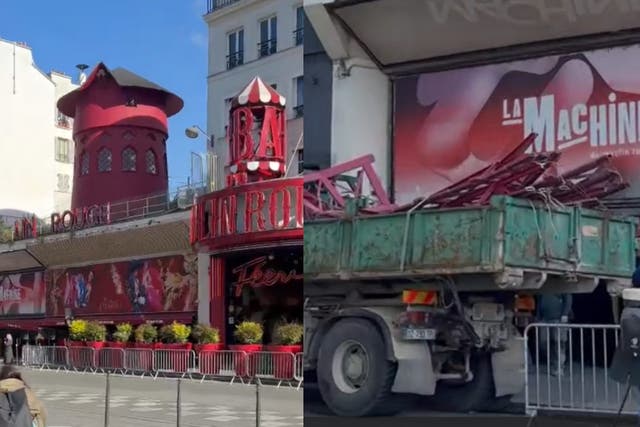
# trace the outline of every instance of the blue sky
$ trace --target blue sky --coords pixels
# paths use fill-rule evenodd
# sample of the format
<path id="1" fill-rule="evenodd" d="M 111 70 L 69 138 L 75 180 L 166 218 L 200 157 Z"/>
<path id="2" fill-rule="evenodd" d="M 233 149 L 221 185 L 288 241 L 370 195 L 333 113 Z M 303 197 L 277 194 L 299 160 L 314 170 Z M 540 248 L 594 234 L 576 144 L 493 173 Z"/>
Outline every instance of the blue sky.
<path id="1" fill-rule="evenodd" d="M 124 67 L 160 85 L 182 97 L 185 102 L 184 109 L 169 121 L 168 158 L 171 189 L 185 183 L 190 173 L 190 152 L 204 152 L 205 144 L 203 137 L 197 140 L 185 138 L 184 129 L 194 124 L 206 129 L 207 28 L 202 16 L 206 9 L 206 0 L 129 0 L 89 1 L 69 0 L 45 1 L 1 0 L 0 15 L 0 38 L 27 43 L 32 48 L 35 62 L 43 71 L 57 70 L 76 77 L 75 64 L 86 63 L 92 67 L 102 60 L 109 68 Z"/>

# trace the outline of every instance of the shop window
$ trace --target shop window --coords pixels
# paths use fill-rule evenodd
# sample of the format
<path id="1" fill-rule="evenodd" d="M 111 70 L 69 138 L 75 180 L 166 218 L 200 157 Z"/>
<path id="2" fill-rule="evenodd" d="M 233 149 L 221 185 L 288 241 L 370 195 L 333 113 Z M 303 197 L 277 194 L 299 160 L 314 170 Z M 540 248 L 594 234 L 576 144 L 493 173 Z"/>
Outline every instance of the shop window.
<path id="1" fill-rule="evenodd" d="M 98 154 L 98 172 L 110 172 L 112 169 L 112 154 L 109 149 L 105 147 L 100 150 Z"/>
<path id="2" fill-rule="evenodd" d="M 87 152 L 83 152 L 81 156 L 81 175 L 87 175 L 89 174 L 90 164 L 90 160 L 89 155 Z"/>
<path id="3" fill-rule="evenodd" d="M 150 174 L 157 174 L 157 165 L 156 156 L 153 150 L 149 149 L 146 153 L 145 156 L 146 172 Z"/>
<path id="4" fill-rule="evenodd" d="M 226 257 L 225 277 L 228 312 L 226 322 L 229 327 L 226 336 L 233 340 L 233 327 L 243 321 L 254 321 L 262 324 L 264 328 L 264 343 L 269 344 L 273 342 L 275 328 L 281 321 L 303 323 L 302 315 L 303 290 L 302 271 L 302 254 L 301 249 L 278 249 L 280 250 L 255 252 L 251 254 Z"/>
<path id="5" fill-rule="evenodd" d="M 123 150 L 122 155 L 122 171 L 136 171 L 136 152 L 132 147 L 128 147 Z"/>

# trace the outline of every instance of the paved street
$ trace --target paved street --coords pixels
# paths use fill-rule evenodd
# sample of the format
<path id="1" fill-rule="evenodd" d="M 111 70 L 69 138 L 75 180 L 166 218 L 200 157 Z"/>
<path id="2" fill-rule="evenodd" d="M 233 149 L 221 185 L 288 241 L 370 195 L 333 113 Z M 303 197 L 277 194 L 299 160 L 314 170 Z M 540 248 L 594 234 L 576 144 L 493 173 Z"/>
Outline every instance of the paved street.
<path id="1" fill-rule="evenodd" d="M 23 370 L 25 379 L 43 401 L 48 413 L 48 427 L 104 427 L 104 417 L 105 375 L 100 375 L 28 370 Z M 196 381 L 184 380 L 182 384 L 182 427 L 199 427 L 203 426 L 222 427 L 226 426 L 243 427 L 255 426 L 255 407 L 256 389 L 254 385 L 230 384 L 206 381 L 203 385 Z M 116 427 L 120 426 L 143 427 L 176 425 L 176 380 L 111 376 L 110 426 Z M 303 393 L 287 387 L 262 386 L 261 391 L 261 427 L 302 427 Z"/>

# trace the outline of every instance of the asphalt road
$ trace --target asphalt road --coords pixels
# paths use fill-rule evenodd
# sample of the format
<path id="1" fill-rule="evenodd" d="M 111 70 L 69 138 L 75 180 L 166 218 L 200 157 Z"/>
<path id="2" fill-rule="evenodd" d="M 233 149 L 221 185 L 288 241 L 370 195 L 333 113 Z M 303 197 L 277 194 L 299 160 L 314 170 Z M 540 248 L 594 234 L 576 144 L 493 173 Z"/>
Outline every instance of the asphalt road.
<path id="1" fill-rule="evenodd" d="M 534 417 L 530 417 L 524 414 L 524 406 L 516 401 L 502 413 L 447 413 L 430 410 L 419 399 L 413 400 L 406 410 L 393 417 L 363 418 L 356 419 L 335 417 L 322 402 L 316 383 L 306 383 L 304 393 L 304 405 L 305 427 L 369 427 L 386 426 L 394 424 L 419 427 L 430 426 L 446 427 L 450 426 L 489 427 L 611 427 L 615 424 L 618 427 L 639 426 L 638 418 L 633 416 L 626 416 L 616 417 L 611 415 L 588 413 L 569 413 L 540 412 Z"/>
<path id="2" fill-rule="evenodd" d="M 24 369 L 23 374 L 25 379 L 45 405 L 47 413 L 47 427 L 104 427 L 106 377 L 102 374 L 84 374 Z M 221 427 L 229 426 L 240 427 L 255 427 L 256 385 L 231 384 L 207 381 L 202 384 L 198 381 L 183 380 L 181 387 L 181 427 L 200 427 L 204 426 Z M 177 381 L 172 379 L 128 377 L 111 375 L 110 424 L 114 427 L 127 426 L 135 427 L 176 426 Z M 289 387 L 261 386 L 260 391 L 261 427 L 303 427 L 303 392 Z"/>

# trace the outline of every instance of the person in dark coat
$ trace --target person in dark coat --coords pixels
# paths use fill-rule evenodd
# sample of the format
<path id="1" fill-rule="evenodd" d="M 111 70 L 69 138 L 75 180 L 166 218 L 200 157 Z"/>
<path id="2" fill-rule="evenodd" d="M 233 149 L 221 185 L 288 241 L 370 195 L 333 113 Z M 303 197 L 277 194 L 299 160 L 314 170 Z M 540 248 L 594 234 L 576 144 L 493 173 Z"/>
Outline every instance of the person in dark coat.
<path id="1" fill-rule="evenodd" d="M 539 333 L 540 347 L 544 358 L 548 358 L 547 365 L 550 373 L 555 376 L 562 375 L 566 360 L 567 344 L 569 332 L 569 328 L 554 326 L 541 328 Z M 572 294 L 544 294 L 538 297 L 537 310 L 537 316 L 538 321 L 548 324 L 568 324 L 572 306 Z"/>

